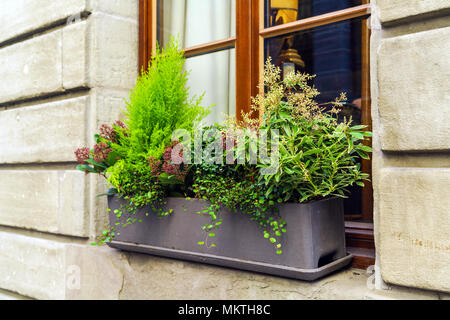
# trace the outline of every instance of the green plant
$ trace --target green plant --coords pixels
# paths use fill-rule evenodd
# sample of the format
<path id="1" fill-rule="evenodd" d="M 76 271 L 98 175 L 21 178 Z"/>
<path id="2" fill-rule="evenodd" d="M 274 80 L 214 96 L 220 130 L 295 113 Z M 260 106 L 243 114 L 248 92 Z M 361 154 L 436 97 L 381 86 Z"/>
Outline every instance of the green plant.
<path id="1" fill-rule="evenodd" d="M 117 162 L 120 158 L 119 154 L 114 148 L 115 145 L 120 145 L 123 136 L 126 135 L 127 128 L 121 120 L 115 122 L 112 126 L 105 124 L 101 125 L 99 134 L 95 134 L 94 139 L 96 143 L 92 149 L 86 147 L 78 148 L 75 152 L 78 164 L 77 169 L 87 173 L 98 173 L 106 178 L 106 171 Z"/>
<path id="2" fill-rule="evenodd" d="M 346 197 L 347 188 L 355 184 L 363 187 L 363 181 L 368 179 L 368 175 L 361 172 L 359 158 L 367 159 L 371 148 L 365 145 L 364 141 L 371 137 L 371 133 L 363 130 L 366 126 L 351 126 L 352 120 L 347 118 L 339 124 L 336 118 L 341 104 L 345 99 L 345 93 L 334 101 L 320 106 L 314 99 L 320 93 L 313 87 L 309 86 L 308 81 L 314 77 L 299 73 L 291 73 L 285 79 L 281 80 L 280 75 L 280 69 L 271 64 L 270 58 L 266 64 L 264 75 L 265 94 L 257 96 L 254 100 L 253 110 L 262 115 L 259 119 L 252 119 L 250 114 L 245 114 L 243 125 L 255 127 L 261 130 L 278 130 L 280 138 L 279 149 L 279 162 L 274 174 L 261 174 L 258 180 L 267 186 L 266 196 L 273 194 L 283 202 L 303 202 L 331 196 Z M 257 165 L 260 170 L 268 168 L 271 164 L 261 163 Z"/>
<path id="3" fill-rule="evenodd" d="M 113 145 L 122 158 L 107 170 L 108 180 L 131 204 L 119 211 L 118 216 L 127 211 L 129 218 L 126 222 L 136 222 L 133 217 L 138 209 L 150 204 L 154 207 L 163 203 L 165 196 L 176 193 L 183 194 L 184 176 L 187 172 L 187 168 L 177 168 L 164 156 L 165 152 L 173 146 L 171 141 L 172 133 L 179 128 L 192 132 L 200 121 L 209 113 L 209 109 L 201 106 L 202 97 L 189 98 L 189 91 L 186 85 L 188 74 L 183 68 L 184 64 L 184 53 L 180 50 L 178 41 L 173 38 L 164 50 L 158 47 L 149 65 L 148 71 L 143 71 L 131 93 L 126 112 L 127 119 L 125 122 L 129 129 L 126 135 L 122 136 L 121 144 Z M 167 215 L 159 209 L 161 215 Z"/>
<path id="4" fill-rule="evenodd" d="M 201 165 L 196 167 L 193 190 L 197 196 L 213 203 L 200 214 L 209 214 L 212 222 L 202 227 L 206 234 L 205 241 L 200 241 L 199 245 L 208 245 L 208 239 L 216 235 L 210 232 L 223 223 L 218 219 L 220 208 L 225 207 L 232 210 L 239 210 L 248 215 L 262 227 L 265 238 L 275 245 L 277 254 L 283 253 L 279 237 L 286 232 L 286 222 L 281 220 L 275 204 L 287 202 L 306 202 L 334 196 L 345 197 L 349 186 L 355 185 L 364 186 L 363 181 L 368 179 L 368 175 L 361 172 L 359 158 L 367 159 L 371 148 L 363 144 L 372 134 L 363 130 L 366 126 L 351 126 L 352 119 L 346 119 L 340 123 L 336 120 L 342 101 L 346 99 L 344 93 L 334 101 L 321 106 L 313 100 L 320 92 L 307 84 L 314 76 L 294 72 L 281 81 L 280 69 L 271 64 L 270 58 L 265 65 L 264 84 L 265 93 L 254 98 L 253 112 L 259 113 L 260 117 L 253 117 L 251 113 L 243 114 L 243 121 L 239 123 L 233 119 L 228 122 L 228 127 L 221 128 L 223 136 L 237 129 L 249 128 L 260 132 L 278 132 L 280 141 L 277 152 L 271 143 L 268 149 L 268 155 L 276 151 L 278 161 L 273 173 L 267 174 L 263 172 L 274 164 L 261 162 L 255 165 Z M 259 140 L 246 139 L 243 145 L 234 147 L 232 151 L 236 154 L 243 151 L 247 153 L 247 161 L 249 149 L 257 149 Z M 224 149 L 224 159 L 228 152 Z"/>
<path id="5" fill-rule="evenodd" d="M 286 222 L 280 218 L 273 194 L 266 196 L 267 187 L 263 184 L 258 182 L 258 170 L 256 165 L 238 164 L 235 158 L 233 163 L 227 163 L 227 152 L 236 152 L 235 148 L 226 150 L 226 137 L 230 135 L 229 128 L 218 125 L 203 128 L 202 135 L 209 131 L 218 132 L 222 140 L 220 148 L 216 149 L 211 146 L 218 142 L 216 135 L 202 141 L 202 146 L 199 151 L 203 156 L 203 163 L 190 166 L 193 176 L 191 188 L 196 198 L 204 199 L 210 203 L 203 211 L 198 212 L 198 214 L 210 216 L 210 222 L 201 227 L 205 236 L 198 244 L 210 247 L 215 247 L 214 239 L 217 231 L 224 222 L 220 215 L 221 209 L 226 208 L 233 212 L 240 212 L 246 215 L 260 226 L 264 237 L 274 245 L 278 254 L 282 253 L 281 245 L 278 240 L 285 231 Z M 208 149 L 212 151 L 209 157 L 205 157 L 205 153 Z M 193 154 L 191 158 L 195 158 L 195 149 L 192 145 Z M 215 154 L 218 149 L 219 154 Z"/>
<path id="6" fill-rule="evenodd" d="M 125 114 L 127 118 L 125 122 L 129 129 L 127 143 L 117 148 L 126 160 L 139 163 L 146 162 L 150 157 L 160 160 L 166 148 L 171 142 L 171 134 L 177 129 L 193 130 L 196 124 L 204 118 L 209 112 L 209 108 L 202 108 L 201 103 L 203 96 L 190 98 L 186 84 L 188 77 L 188 72 L 183 69 L 184 63 L 184 52 L 180 49 L 178 41 L 173 38 L 164 49 L 157 47 L 156 52 L 152 57 L 148 71 L 142 71 L 133 90 L 131 91 Z"/>
<path id="7" fill-rule="evenodd" d="M 273 244 L 278 255 L 282 253 L 281 237 L 286 231 L 286 222 L 279 217 L 277 203 L 292 202 L 300 203 L 331 197 L 346 197 L 350 185 L 362 186 L 369 176 L 361 171 L 360 158 L 367 159 L 371 148 L 364 143 L 372 134 L 364 130 L 366 126 L 352 126 L 352 119 L 336 120 L 345 97 L 344 93 L 331 103 L 319 105 L 315 100 L 319 92 L 308 83 L 314 76 L 298 73 L 291 73 L 282 80 L 279 69 L 268 60 L 264 72 L 264 93 L 255 97 L 251 113 L 243 114 L 243 121 L 230 120 L 224 125 L 217 125 L 200 129 L 196 125 L 209 111 L 200 106 L 201 98 L 190 99 L 186 88 L 187 74 L 183 69 L 183 55 L 174 39 L 165 49 L 158 50 L 151 63 L 148 72 L 143 72 L 130 96 L 126 114 L 128 118 L 125 124 L 117 123 L 112 127 L 104 127 L 96 137 L 97 145 L 93 150 L 79 149 L 77 156 L 82 162 L 79 169 L 89 173 L 98 173 L 106 177 L 113 188 L 108 194 L 116 192 L 128 202 L 113 214 L 122 220 L 103 233 L 99 243 L 109 242 L 121 227 L 137 222 L 136 211 L 147 205 L 161 216 L 170 214 L 172 210 L 165 212 L 160 208 L 167 196 L 191 196 L 207 200 L 210 204 L 198 214 L 210 216 L 210 222 L 201 227 L 206 237 L 197 243 L 213 248 L 216 230 L 225 222 L 219 214 L 222 208 L 245 214 L 261 227 L 263 237 Z M 237 140 L 235 132 L 241 129 L 252 129 L 258 138 L 266 131 L 271 138 L 279 137 L 280 143 L 267 146 L 258 139 L 246 138 L 229 149 L 222 143 L 229 138 Z M 202 140 L 200 148 L 192 141 L 171 141 L 172 133 L 178 129 L 185 129 L 189 134 L 198 133 L 204 138 L 207 130 L 214 129 L 218 134 Z M 171 158 L 172 150 L 180 143 L 191 148 L 190 159 L 204 158 L 202 162 L 174 164 Z M 250 150 L 260 150 L 266 147 L 268 156 L 276 155 L 276 164 L 263 161 L 248 164 Z M 244 154 L 245 163 L 238 162 L 238 154 Z M 231 163 L 227 163 L 231 152 L 233 156 Z M 267 168 L 274 168 L 268 173 Z"/>
<path id="8" fill-rule="evenodd" d="M 173 165 L 163 154 L 173 147 L 171 137 L 175 129 L 184 129 L 190 132 L 194 131 L 201 120 L 209 113 L 209 109 L 201 106 L 202 97 L 190 97 L 187 86 L 188 72 L 184 71 L 184 53 L 180 49 L 178 41 L 173 38 L 164 49 L 158 47 L 149 64 L 148 72 L 143 70 L 130 94 L 125 113 L 126 118 L 125 123 L 117 123 L 108 133 L 96 135 L 97 145 L 87 154 L 87 148 L 80 148 L 76 153 L 81 162 L 78 169 L 90 173 L 99 173 L 107 179 L 112 188 L 107 195 L 116 194 L 128 201 L 127 205 L 113 213 L 122 220 L 99 236 L 99 245 L 110 241 L 120 228 L 137 221 L 135 215 L 138 209 L 149 205 L 162 216 L 171 212 L 162 212 L 160 206 L 168 195 L 185 193 L 184 177 L 187 173 L 187 167 Z M 104 124 L 100 129 L 108 127 Z"/>

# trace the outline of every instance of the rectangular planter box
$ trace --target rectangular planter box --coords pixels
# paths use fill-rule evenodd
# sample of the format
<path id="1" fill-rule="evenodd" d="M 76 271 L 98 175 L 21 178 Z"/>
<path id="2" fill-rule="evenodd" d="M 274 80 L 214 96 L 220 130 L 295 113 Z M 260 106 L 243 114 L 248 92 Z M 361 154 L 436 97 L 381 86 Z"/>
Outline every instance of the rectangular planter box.
<path id="1" fill-rule="evenodd" d="M 223 209 L 219 216 L 224 220 L 213 240 L 217 247 L 209 248 L 198 245 L 198 241 L 204 241 L 205 236 L 200 227 L 210 222 L 209 216 L 197 214 L 208 206 L 208 202 L 196 199 L 168 198 L 164 210 L 173 209 L 173 213 L 165 217 L 159 217 L 147 207 L 137 212 L 136 218 L 143 220 L 121 229 L 109 246 L 114 248 L 185 260 L 205 263 L 292 278 L 304 280 L 314 280 L 346 266 L 351 262 L 352 256 L 346 253 L 343 200 L 334 198 L 303 204 L 288 203 L 279 205 L 280 216 L 287 222 L 287 231 L 281 238 L 283 253 L 278 256 L 274 247 L 268 240 L 263 238 L 263 231 L 249 216 Z M 113 226 L 118 220 L 113 212 L 126 202 L 116 196 L 110 196 L 108 200 L 111 211 L 109 223 Z M 146 211 L 151 214 L 146 216 Z"/>

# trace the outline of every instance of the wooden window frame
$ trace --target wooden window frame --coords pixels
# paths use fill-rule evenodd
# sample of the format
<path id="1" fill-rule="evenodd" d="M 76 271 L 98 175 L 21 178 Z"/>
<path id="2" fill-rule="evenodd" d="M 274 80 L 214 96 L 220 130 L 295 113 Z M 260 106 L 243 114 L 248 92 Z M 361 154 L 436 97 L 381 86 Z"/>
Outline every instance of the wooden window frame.
<path id="1" fill-rule="evenodd" d="M 242 112 L 250 112 L 251 98 L 259 93 L 258 85 L 261 81 L 262 72 L 264 67 L 264 41 L 269 38 L 309 29 L 355 18 L 362 18 L 369 17 L 371 12 L 369 0 L 363 0 L 362 5 L 303 19 L 277 26 L 265 28 L 264 21 L 265 0 L 236 0 L 236 36 L 184 49 L 186 57 L 192 57 L 228 49 L 235 48 L 236 52 L 236 117 L 242 120 Z M 139 70 L 146 70 L 152 54 L 156 48 L 157 38 L 157 23 L 159 11 L 157 0 L 139 0 Z M 353 267 L 364 269 L 374 264 L 375 256 L 375 249 L 372 223 L 362 223 L 346 221 L 346 239 L 348 251 L 354 254 Z M 370 31 L 368 27 L 364 26 L 362 32 L 362 85 L 361 89 L 362 103 L 362 123 L 368 126 L 370 131 L 372 127 L 370 112 L 370 59 L 369 55 Z M 373 192 L 371 183 L 366 183 L 362 193 L 362 212 L 364 220 L 371 220 L 373 208 Z M 371 161 L 363 160 L 362 167 L 364 172 L 371 173 Z"/>

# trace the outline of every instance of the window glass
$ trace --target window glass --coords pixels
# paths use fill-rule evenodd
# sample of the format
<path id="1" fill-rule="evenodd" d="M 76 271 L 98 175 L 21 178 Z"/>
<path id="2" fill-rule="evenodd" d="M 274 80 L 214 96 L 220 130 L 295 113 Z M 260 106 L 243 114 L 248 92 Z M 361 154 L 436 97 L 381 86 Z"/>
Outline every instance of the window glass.
<path id="1" fill-rule="evenodd" d="M 266 40 L 265 45 L 265 58 L 272 57 L 273 62 L 286 71 L 296 68 L 296 70 L 316 75 L 313 84 L 321 93 L 318 99 L 320 103 L 331 101 L 342 92 L 346 92 L 349 102 L 360 105 L 361 91 L 361 68 L 362 38 L 361 31 L 363 20 L 352 20 L 332 24 Z M 355 121 L 358 116 L 355 110 Z"/>
<path id="2" fill-rule="evenodd" d="M 302 19 L 344 9 L 362 4 L 362 0 L 266 0 L 265 13 L 265 28 L 270 27 L 291 22 Z"/>
<path id="3" fill-rule="evenodd" d="M 230 49 L 186 59 L 185 67 L 190 73 L 188 83 L 191 93 L 198 96 L 204 93 L 203 105 L 206 106 L 214 105 L 211 110 L 211 114 L 205 119 L 205 124 L 213 124 L 216 122 L 222 122 L 226 117 L 226 115 L 234 115 L 235 113 L 235 58 L 235 49 Z"/>
<path id="4" fill-rule="evenodd" d="M 158 41 L 164 45 L 168 42 L 171 36 L 179 36 L 182 47 L 187 48 L 236 36 L 235 35 L 235 6 L 236 0 L 159 0 L 158 5 Z"/>

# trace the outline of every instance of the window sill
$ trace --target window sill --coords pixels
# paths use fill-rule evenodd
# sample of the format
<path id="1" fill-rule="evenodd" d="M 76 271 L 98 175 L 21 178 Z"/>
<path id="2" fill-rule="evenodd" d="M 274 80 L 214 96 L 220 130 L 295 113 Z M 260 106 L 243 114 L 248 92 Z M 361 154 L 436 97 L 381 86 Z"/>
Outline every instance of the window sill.
<path id="1" fill-rule="evenodd" d="M 367 223 L 353 222 L 347 221 L 345 224 L 346 241 L 347 251 L 354 256 L 351 266 L 353 268 L 362 269 L 366 269 L 370 266 L 375 264 L 375 248 L 373 232 L 373 223 Z"/>

